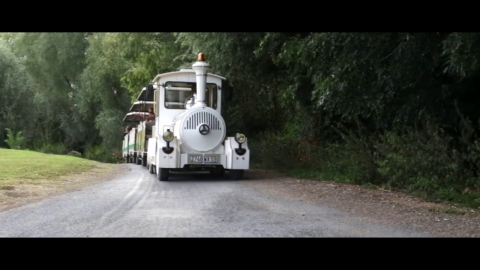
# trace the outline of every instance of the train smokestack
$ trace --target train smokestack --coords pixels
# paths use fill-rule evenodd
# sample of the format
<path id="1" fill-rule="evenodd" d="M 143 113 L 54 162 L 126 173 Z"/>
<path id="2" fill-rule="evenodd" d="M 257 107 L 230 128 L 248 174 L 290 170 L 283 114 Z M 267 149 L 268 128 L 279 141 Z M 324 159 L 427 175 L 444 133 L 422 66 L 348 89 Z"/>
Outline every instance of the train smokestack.
<path id="1" fill-rule="evenodd" d="M 196 74 L 196 87 L 197 91 L 195 103 L 194 107 L 202 106 L 202 107 L 206 106 L 205 98 L 206 94 L 206 81 L 208 70 L 209 72 L 211 68 L 210 65 L 206 62 L 205 61 L 205 56 L 202 52 L 198 54 L 197 62 L 192 65 L 192 69 L 195 70 Z"/>

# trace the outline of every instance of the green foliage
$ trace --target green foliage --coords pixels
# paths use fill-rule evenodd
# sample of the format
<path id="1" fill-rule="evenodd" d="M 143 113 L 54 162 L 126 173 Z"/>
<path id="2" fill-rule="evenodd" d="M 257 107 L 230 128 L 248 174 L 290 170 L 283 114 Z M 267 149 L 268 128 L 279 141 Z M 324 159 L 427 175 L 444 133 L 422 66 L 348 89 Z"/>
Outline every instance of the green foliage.
<path id="1" fill-rule="evenodd" d="M 388 133 L 380 137 L 380 141 L 376 144 L 376 148 L 380 156 L 376 162 L 379 173 L 387 179 L 387 186 L 392 187 L 423 191 L 431 194 L 440 187 L 459 186 L 460 192 L 466 183 L 462 183 L 462 168 L 452 152 L 449 148 L 451 138 L 443 134 L 436 130 L 425 130 L 421 132 L 416 132 L 412 130 L 407 130 L 406 134 L 400 135 L 393 133 Z"/>
<path id="2" fill-rule="evenodd" d="M 34 110 L 35 108 L 32 97 L 34 92 L 31 88 L 31 80 L 20 60 L 16 58 L 11 49 L 11 40 L 2 40 L 0 37 L 0 146 L 6 146 L 4 143 L 6 137 L 5 128 L 9 128 L 13 130 L 22 130 L 27 142 L 33 135 L 32 129 L 36 122 L 36 118 Z"/>
<path id="3" fill-rule="evenodd" d="M 58 142 L 66 142 L 69 146 L 78 145 L 80 140 L 84 140 L 89 126 L 82 120 L 75 102 L 79 89 L 79 77 L 85 66 L 85 51 L 87 44 L 86 33 L 14 33 L 8 36 L 8 42 L 17 60 L 28 74 L 28 80 L 23 80 L 23 84 L 15 89 L 15 94 L 22 100 L 31 102 L 21 107 L 20 112 L 29 112 L 28 115 L 24 115 L 21 124 L 25 123 L 26 136 L 29 140 L 29 144 L 33 144 L 34 139 L 53 143 Z"/>
<path id="4" fill-rule="evenodd" d="M 267 132 L 258 136 L 262 139 L 255 143 L 251 143 L 256 140 L 251 138 L 249 140 L 249 149 L 256 149 L 256 153 L 252 152 L 251 157 L 252 163 L 259 163 L 262 167 L 267 168 L 284 170 L 290 168 L 294 165 L 295 161 L 293 158 L 295 157 L 294 152 L 296 147 L 292 140 L 284 139 L 277 136 L 273 133 Z"/>
<path id="5" fill-rule="evenodd" d="M 102 143 L 108 147 L 113 147 L 121 144 L 122 119 L 130 106 L 131 97 L 129 91 L 122 86 L 121 79 L 131 64 L 125 58 L 125 48 L 121 47 L 121 33 L 95 33 L 88 37 L 89 46 L 86 52 L 86 61 L 87 65 L 80 77 L 80 89 L 77 101 L 77 107 L 82 119 L 87 123 L 89 128 L 85 129 L 85 133 L 90 140 L 86 140 L 85 145 L 97 145 Z"/>
<path id="6" fill-rule="evenodd" d="M 123 86 L 128 89 L 132 96 L 132 100 L 136 98 L 143 87 L 152 81 L 153 78 L 158 74 L 177 70 L 184 62 L 183 57 L 178 57 L 181 52 L 180 45 L 175 42 L 175 37 L 173 33 L 167 33 L 155 32 L 153 33 L 119 33 L 117 37 L 118 44 L 121 44 L 124 59 L 128 61 L 128 70 L 122 75 L 121 80 Z"/>
<path id="7" fill-rule="evenodd" d="M 37 87 L 41 87 L 43 91 L 51 91 L 52 94 L 65 95 L 71 91 L 75 92 L 75 86 L 78 82 L 78 78 L 85 66 L 85 51 L 88 45 L 86 37 L 88 33 L 18 33 L 15 38 L 13 47 L 16 55 L 21 56 L 29 72 L 37 82 Z"/>
<path id="8" fill-rule="evenodd" d="M 5 141 L 11 149 L 20 149 L 23 142 L 24 138 L 22 134 L 22 131 L 17 132 L 15 136 L 14 132 L 11 129 L 7 128 L 5 129 L 7 133 L 7 138 Z"/>
<path id="9" fill-rule="evenodd" d="M 454 74 L 463 78 L 472 76 L 478 71 L 480 63 L 480 33 L 451 33 L 443 42 L 443 54 L 449 56 L 444 72 Z"/>
<path id="10" fill-rule="evenodd" d="M 117 110 L 104 110 L 96 117 L 95 122 L 95 126 L 99 131 L 101 137 L 102 135 L 102 142 L 105 147 L 114 149 L 114 148 L 118 147 L 123 139 L 123 134 L 120 128 L 122 124 L 122 119 L 125 113 L 121 111 Z"/>

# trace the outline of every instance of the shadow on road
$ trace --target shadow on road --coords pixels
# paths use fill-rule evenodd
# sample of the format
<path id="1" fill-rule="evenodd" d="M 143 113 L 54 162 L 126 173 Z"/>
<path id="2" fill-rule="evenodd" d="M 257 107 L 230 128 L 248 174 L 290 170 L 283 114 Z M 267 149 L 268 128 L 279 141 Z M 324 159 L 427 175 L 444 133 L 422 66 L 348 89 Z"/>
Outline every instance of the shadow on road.
<path id="1" fill-rule="evenodd" d="M 170 175 L 168 181 L 241 181 L 262 180 L 275 179 L 283 176 L 282 174 L 274 171 L 254 169 L 245 171 L 242 179 L 236 180 L 232 179 L 229 172 L 227 171 L 221 176 L 214 176 L 208 172 L 170 172 Z"/>
<path id="2" fill-rule="evenodd" d="M 244 176 L 246 176 L 241 180 L 235 180 L 231 179 L 229 172 L 225 172 L 225 174 L 221 176 L 214 176 L 208 172 L 170 172 L 169 179 L 168 177 L 168 182 L 183 181 L 203 181 L 207 182 L 218 181 L 243 181 L 248 180 L 246 173 Z"/>

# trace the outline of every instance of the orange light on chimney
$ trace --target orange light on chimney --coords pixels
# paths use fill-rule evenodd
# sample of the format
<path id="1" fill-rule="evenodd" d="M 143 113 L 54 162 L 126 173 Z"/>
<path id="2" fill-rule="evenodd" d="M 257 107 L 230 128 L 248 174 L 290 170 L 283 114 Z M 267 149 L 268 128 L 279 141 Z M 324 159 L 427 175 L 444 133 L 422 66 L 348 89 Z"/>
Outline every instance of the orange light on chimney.
<path id="1" fill-rule="evenodd" d="M 203 53 L 199 53 L 198 56 L 198 61 L 205 61 L 205 55 Z"/>

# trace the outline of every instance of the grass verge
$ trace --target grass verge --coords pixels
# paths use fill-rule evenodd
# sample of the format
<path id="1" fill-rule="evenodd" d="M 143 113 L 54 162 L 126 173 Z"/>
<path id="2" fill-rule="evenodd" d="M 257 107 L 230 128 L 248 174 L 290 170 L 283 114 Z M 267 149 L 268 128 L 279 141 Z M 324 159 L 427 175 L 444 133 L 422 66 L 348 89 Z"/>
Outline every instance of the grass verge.
<path id="1" fill-rule="evenodd" d="M 48 195 L 56 194 L 60 192 L 73 190 L 91 182 L 104 179 L 109 175 L 113 174 L 115 168 L 115 164 L 107 164 L 72 156 L 40 153 L 35 151 L 6 149 L 0 148 L 0 211 L 11 206 L 42 198 Z"/>

